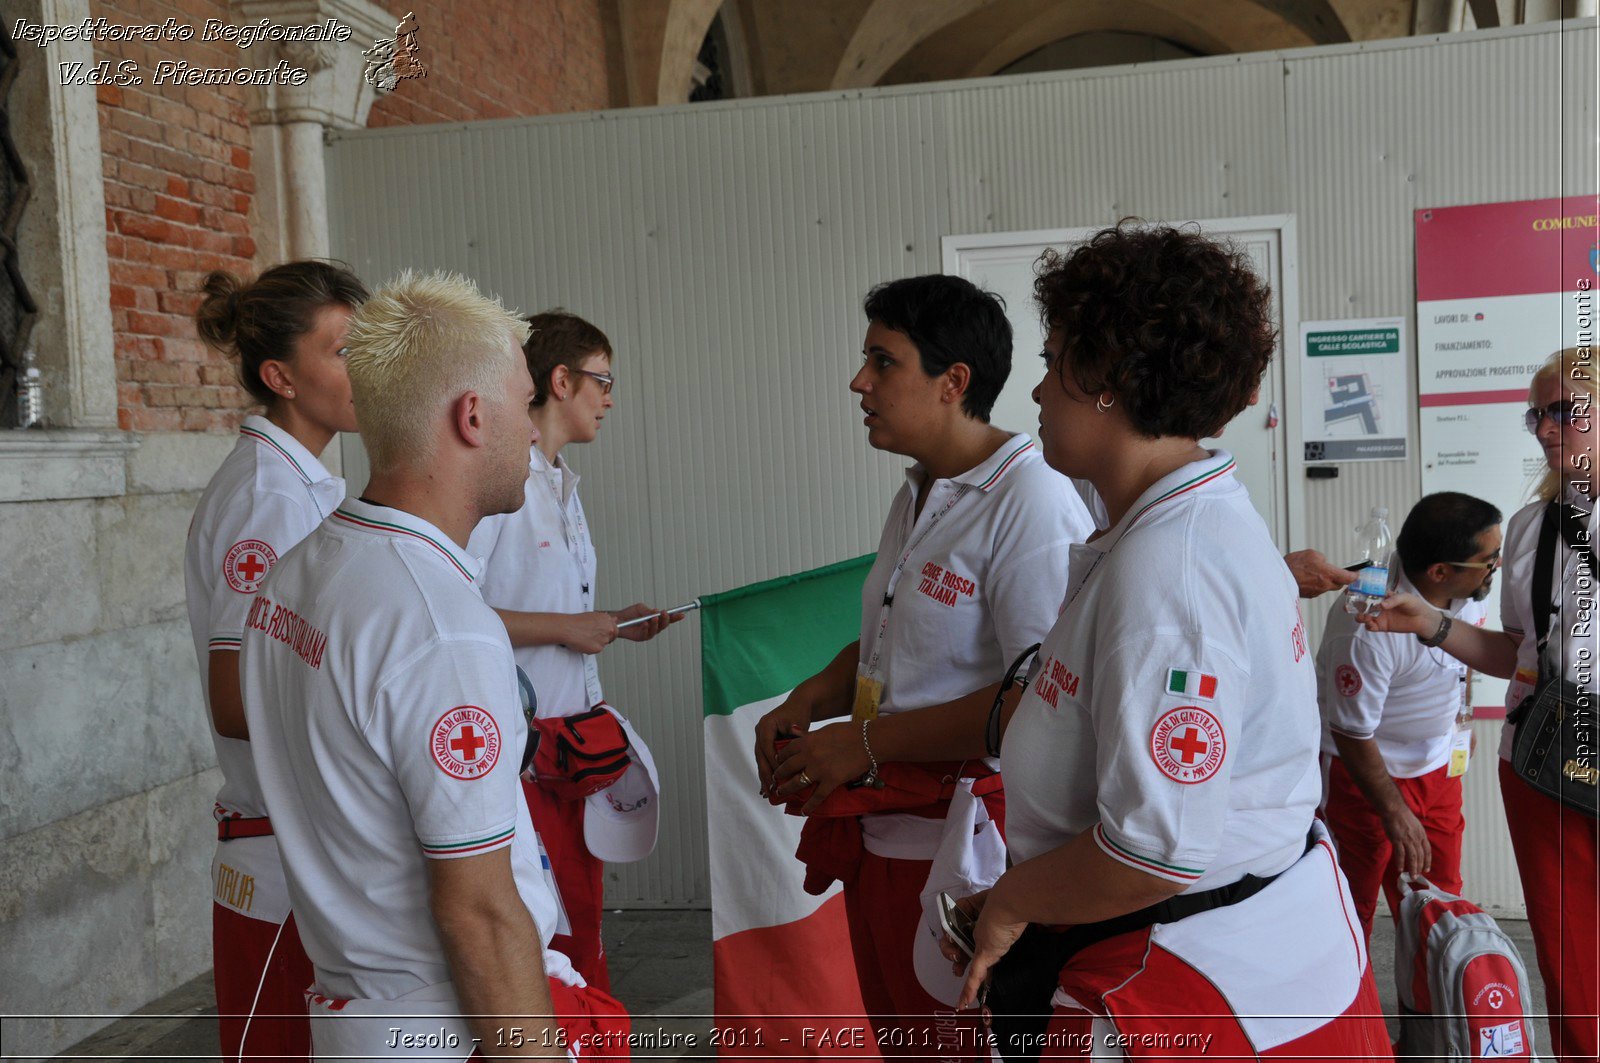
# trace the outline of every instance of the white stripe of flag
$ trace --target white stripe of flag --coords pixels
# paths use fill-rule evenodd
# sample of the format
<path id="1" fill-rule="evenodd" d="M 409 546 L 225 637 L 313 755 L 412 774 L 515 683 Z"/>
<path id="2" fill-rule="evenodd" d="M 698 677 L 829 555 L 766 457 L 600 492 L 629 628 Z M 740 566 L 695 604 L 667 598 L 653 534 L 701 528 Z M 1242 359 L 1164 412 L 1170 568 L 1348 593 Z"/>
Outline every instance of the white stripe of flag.
<path id="1" fill-rule="evenodd" d="M 1167 693 L 1207 700 L 1213 700 L 1216 691 L 1217 680 L 1215 676 L 1198 672 L 1172 669 L 1168 672 Z"/>

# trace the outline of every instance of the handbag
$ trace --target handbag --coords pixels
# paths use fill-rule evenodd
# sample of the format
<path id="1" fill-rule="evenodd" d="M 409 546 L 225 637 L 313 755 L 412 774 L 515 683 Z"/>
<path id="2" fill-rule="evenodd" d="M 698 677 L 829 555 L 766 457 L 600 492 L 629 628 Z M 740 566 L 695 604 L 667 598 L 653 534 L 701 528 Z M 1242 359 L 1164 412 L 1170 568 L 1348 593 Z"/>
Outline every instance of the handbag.
<path id="1" fill-rule="evenodd" d="M 1535 689 L 1506 718 L 1516 729 L 1511 758 L 1512 769 L 1528 786 L 1593 819 L 1600 815 L 1600 769 L 1596 763 L 1600 697 L 1566 679 L 1561 670 L 1546 663 L 1553 595 L 1555 540 L 1559 531 L 1593 578 L 1596 571 L 1593 551 L 1583 538 L 1576 515 L 1553 499 L 1543 514 L 1533 573 L 1533 618 L 1539 653 L 1539 680 Z"/>

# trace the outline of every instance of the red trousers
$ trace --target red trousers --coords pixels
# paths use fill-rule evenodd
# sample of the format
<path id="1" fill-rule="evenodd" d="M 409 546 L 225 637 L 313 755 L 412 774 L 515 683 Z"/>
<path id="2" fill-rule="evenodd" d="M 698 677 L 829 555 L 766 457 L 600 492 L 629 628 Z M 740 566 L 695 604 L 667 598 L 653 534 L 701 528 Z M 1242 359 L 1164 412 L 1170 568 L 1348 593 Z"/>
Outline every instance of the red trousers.
<path id="1" fill-rule="evenodd" d="M 1393 1057 L 1371 964 L 1365 968 L 1351 1004 L 1318 1027 L 1260 1053 L 1237 1013 L 1210 976 L 1186 960 L 1152 942 L 1150 930 L 1122 934 L 1079 951 L 1062 970 L 1059 983 L 1069 996 L 1089 1009 L 1057 1006 L 1049 1026 L 1042 1056 L 1057 1059 L 1091 1058 L 1096 1050 L 1120 1049 L 1128 1059 L 1155 1060 L 1198 1058 L 1216 1059 L 1387 1060 Z M 1093 1017 L 1108 1016 L 1114 1040 L 1094 1039 Z M 1292 1001 L 1285 1000 L 1280 1010 L 1294 1015 Z"/>
<path id="2" fill-rule="evenodd" d="M 1386 897 L 1392 917 L 1398 921 L 1400 898 L 1398 879 L 1400 870 L 1379 815 L 1360 790 L 1339 757 L 1331 757 L 1324 818 L 1337 844 L 1339 864 L 1350 884 L 1353 901 L 1369 942 L 1380 888 Z M 1462 890 L 1461 855 L 1464 828 L 1461 777 L 1449 778 L 1447 765 L 1420 777 L 1392 779 L 1406 804 L 1422 824 L 1432 849 L 1432 864 L 1426 878 L 1438 888 L 1460 896 Z"/>
<path id="3" fill-rule="evenodd" d="M 1314 1031 L 1259 1054 L 1224 999 L 1202 981 L 1196 988 L 1204 997 L 1176 1000 L 1166 985 L 1144 994 L 1134 981 L 1117 992 L 1132 998 L 1123 1005 L 1128 1014 L 1116 1015 L 1112 1043 L 1095 1043 L 1093 1017 L 1080 1010 L 1057 1008 L 1048 1028 L 1040 1059 L 1088 1059 L 1096 1050 L 1121 1048 L 1126 1058 L 1141 1060 L 1211 1059 L 1386 1060 L 1394 1058 L 1383 1019 L 1381 1001 L 1370 965 L 1364 975 L 1357 997 L 1345 1011 Z M 1164 958 L 1152 957 L 1159 965 Z"/>
<path id="4" fill-rule="evenodd" d="M 283 925 L 246 916 L 218 904 L 213 905 L 214 979 L 219 1019 L 221 1056 L 224 1061 L 308 1060 L 311 1055 L 311 1040 L 304 993 L 314 980 L 313 968 L 301 945 L 292 914 Z"/>
<path id="5" fill-rule="evenodd" d="M 974 1011 L 958 1012 L 926 993 L 913 970 L 912 949 L 923 914 L 920 898 L 932 861 L 890 859 L 865 852 L 855 881 L 844 888 L 848 926 L 861 992 L 883 1057 L 915 1056 L 945 1060 L 986 1058 L 988 1050 L 980 1048 L 980 1023 Z"/>
<path id="6" fill-rule="evenodd" d="M 1562 1060 L 1597 1060 L 1597 1015 L 1600 1011 L 1600 914 L 1600 867 L 1596 867 L 1600 838 L 1600 821 L 1593 820 L 1532 789 L 1514 774 L 1508 761 L 1499 761 L 1502 796 L 1550 1015 L 1552 1055 Z"/>
<path id="7" fill-rule="evenodd" d="M 608 1058 L 628 1059 L 630 1052 L 627 1038 L 631 1028 L 631 1020 L 624 1006 L 607 992 L 595 986 L 569 987 L 550 978 L 549 983 L 553 1009 L 567 1037 L 567 1046 L 580 1063 Z"/>
<path id="8" fill-rule="evenodd" d="M 583 823 L 586 802 L 561 800 L 537 784 L 524 778 L 523 787 L 532 821 L 550 860 L 556 884 L 572 933 L 554 936 L 548 946 L 566 955 L 588 984 L 610 993 L 609 973 L 601 935 L 604 883 L 602 862 L 588 851 L 584 838 Z"/>

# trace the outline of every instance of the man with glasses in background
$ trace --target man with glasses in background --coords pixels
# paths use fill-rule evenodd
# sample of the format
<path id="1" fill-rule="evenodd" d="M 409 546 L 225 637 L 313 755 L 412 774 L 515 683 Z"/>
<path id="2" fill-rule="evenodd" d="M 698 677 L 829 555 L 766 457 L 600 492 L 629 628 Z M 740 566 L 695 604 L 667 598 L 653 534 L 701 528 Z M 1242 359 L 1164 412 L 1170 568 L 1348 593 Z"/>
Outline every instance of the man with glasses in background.
<path id="1" fill-rule="evenodd" d="M 1434 885 L 1453 893 L 1461 893 L 1462 781 L 1471 753 L 1468 669 L 1438 648 L 1453 624 L 1483 625 L 1486 615 L 1482 601 L 1488 594 L 1501 557 L 1501 513 L 1488 502 L 1455 491 L 1426 495 L 1408 514 L 1397 541 L 1397 591 L 1419 595 L 1447 618 L 1430 638 L 1368 630 L 1345 611 L 1342 595 L 1331 607 L 1316 659 L 1323 721 L 1324 817 L 1339 845 L 1339 861 L 1350 883 L 1356 906 L 1369 939 L 1380 884 L 1396 919 L 1399 911 L 1398 875 L 1402 872 L 1425 874 Z"/>

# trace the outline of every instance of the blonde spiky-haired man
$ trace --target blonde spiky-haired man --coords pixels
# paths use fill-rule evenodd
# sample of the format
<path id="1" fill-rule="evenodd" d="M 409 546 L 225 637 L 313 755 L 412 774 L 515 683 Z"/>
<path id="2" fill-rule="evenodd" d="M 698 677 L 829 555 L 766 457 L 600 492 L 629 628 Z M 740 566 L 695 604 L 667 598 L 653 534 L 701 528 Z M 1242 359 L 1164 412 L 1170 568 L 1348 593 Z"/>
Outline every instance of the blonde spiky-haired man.
<path id="1" fill-rule="evenodd" d="M 310 1017 L 316 1055 L 398 1059 L 479 1050 L 487 1057 L 566 1057 L 565 1045 L 606 1043 L 626 1034 L 628 1018 L 616 1000 L 586 985 L 565 956 L 546 947 L 559 917 L 518 781 L 530 746 L 506 628 L 481 598 L 478 563 L 465 548 L 478 520 L 522 505 L 528 447 L 538 438 L 527 412 L 535 390 L 519 348 L 527 327 L 459 275 L 407 273 L 377 292 L 351 322 L 346 353 L 359 425 L 373 472 L 362 498 L 347 502 L 276 566 L 252 607 L 242 649 L 243 686 L 254 759 L 280 841 L 298 923 L 315 971 Z"/>

